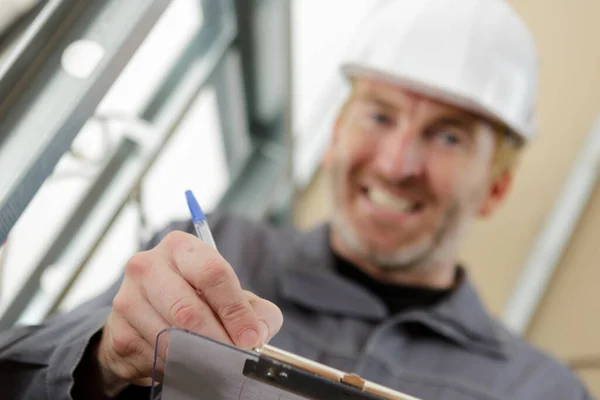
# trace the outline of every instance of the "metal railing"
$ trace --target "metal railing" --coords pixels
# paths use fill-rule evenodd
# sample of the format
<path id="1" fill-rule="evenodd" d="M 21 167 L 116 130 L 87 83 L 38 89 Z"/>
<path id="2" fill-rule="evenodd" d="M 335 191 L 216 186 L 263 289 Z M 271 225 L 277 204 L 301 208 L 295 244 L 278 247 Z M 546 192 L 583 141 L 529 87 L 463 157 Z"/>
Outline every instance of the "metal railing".
<path id="1" fill-rule="evenodd" d="M 286 130 L 289 105 L 279 100 L 279 109 L 269 121 L 256 112 L 256 98 L 263 96 L 264 83 L 259 79 L 248 82 L 247 68 L 256 67 L 251 48 L 245 48 L 239 39 L 241 30 L 255 33 L 243 37 L 252 44 L 266 33 L 286 38 L 287 32 L 261 32 L 257 28 L 270 13 L 240 13 L 248 7 L 262 8 L 273 6 L 285 21 L 290 8 L 260 0 L 237 0 L 199 1 L 204 19 L 196 35 L 138 115 L 98 115 L 105 120 L 120 120 L 125 133 L 54 239 L 43 252 L 27 279 L 0 318 L 0 330 L 21 322 L 37 323 L 56 311 L 130 198 L 143 184 L 144 178 L 203 88 L 210 84 L 216 91 L 224 143 L 232 182 L 217 208 L 219 212 L 233 212 L 255 219 L 265 218 L 272 212 L 279 193 L 291 190 L 290 163 L 292 153 Z M 72 0 L 50 2 L 12 60 L 0 76 L 0 93 L 15 93 L 20 78 L 16 67 L 34 59 L 41 49 L 34 38 L 53 33 L 57 38 L 55 45 L 47 50 L 46 56 L 30 74 L 30 84 L 21 86 L 19 96 L 0 107 L 6 118 L 0 124 L 0 170 L 15 172 L 0 176 L 0 242 L 2 241 L 86 121 L 94 115 L 98 104 L 169 2 L 165 0 L 133 0 L 117 10 L 118 1 L 86 2 L 74 10 Z M 89 78 L 74 81 L 60 68 L 61 55 L 69 44 L 83 37 L 101 43 L 106 54 Z M 55 279 L 51 291 L 41 289 L 40 279 L 51 268 Z M 32 141 L 40 145 L 22 161 L 14 157 L 15 152 L 23 152 Z M 279 62 L 281 77 L 289 80 L 288 64 Z M 269 57 L 286 57 L 279 47 L 268 51 Z M 58 107 L 53 117 L 49 105 L 56 103 Z M 277 86 L 288 90 L 288 80 Z M 72 18 L 66 29 L 65 18 Z"/>

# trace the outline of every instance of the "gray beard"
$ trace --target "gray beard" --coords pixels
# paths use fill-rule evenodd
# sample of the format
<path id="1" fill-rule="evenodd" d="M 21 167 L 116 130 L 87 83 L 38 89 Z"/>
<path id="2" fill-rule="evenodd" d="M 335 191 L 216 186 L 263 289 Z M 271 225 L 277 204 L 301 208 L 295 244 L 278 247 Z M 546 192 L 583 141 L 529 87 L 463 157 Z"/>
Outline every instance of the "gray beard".
<path id="1" fill-rule="evenodd" d="M 444 218 L 439 224 L 432 235 L 419 241 L 403 246 L 390 254 L 382 254 L 367 244 L 354 229 L 350 221 L 343 213 L 343 209 L 334 207 L 340 197 L 334 188 L 333 198 L 334 202 L 332 223 L 333 233 L 337 234 L 346 247 L 356 256 L 383 270 L 421 271 L 432 268 L 445 262 L 454 257 L 458 246 L 475 216 L 461 209 L 458 201 L 451 205 Z M 335 177 L 335 167 L 332 172 Z"/>
<path id="2" fill-rule="evenodd" d="M 468 218 L 461 217 L 458 207 L 454 206 L 448 213 L 447 216 L 433 235 L 414 243 L 405 246 L 390 254 L 382 254 L 375 249 L 370 248 L 358 235 L 346 217 L 340 212 L 336 212 L 332 221 L 334 231 L 351 251 L 364 260 L 383 270 L 391 270 L 414 271 L 428 269 L 444 261 L 448 261 L 448 257 L 452 257 L 469 221 Z"/>

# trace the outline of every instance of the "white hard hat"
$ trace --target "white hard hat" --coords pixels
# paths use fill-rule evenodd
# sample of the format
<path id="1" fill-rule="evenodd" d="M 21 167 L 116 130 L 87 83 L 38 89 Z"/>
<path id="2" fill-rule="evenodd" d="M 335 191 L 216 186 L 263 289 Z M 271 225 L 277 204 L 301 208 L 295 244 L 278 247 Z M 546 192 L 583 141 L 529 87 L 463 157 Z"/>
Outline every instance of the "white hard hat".
<path id="1" fill-rule="evenodd" d="M 342 65 L 342 72 L 348 77 L 364 76 L 387 81 L 479 114 L 501 123 L 526 142 L 532 139 L 537 130 L 535 118 L 538 78 L 537 52 L 533 38 L 525 24 L 513 9 L 503 0 L 385 0 L 376 10 L 363 28 Z"/>

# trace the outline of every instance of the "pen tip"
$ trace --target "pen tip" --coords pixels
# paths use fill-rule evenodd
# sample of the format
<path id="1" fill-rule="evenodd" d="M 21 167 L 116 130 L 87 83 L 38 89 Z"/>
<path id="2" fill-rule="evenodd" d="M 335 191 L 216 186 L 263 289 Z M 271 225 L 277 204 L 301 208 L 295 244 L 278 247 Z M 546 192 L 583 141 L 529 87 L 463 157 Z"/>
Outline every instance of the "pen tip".
<path id="1" fill-rule="evenodd" d="M 192 218 L 193 224 L 207 219 L 191 190 L 187 190 L 185 193 L 188 205 Z"/>

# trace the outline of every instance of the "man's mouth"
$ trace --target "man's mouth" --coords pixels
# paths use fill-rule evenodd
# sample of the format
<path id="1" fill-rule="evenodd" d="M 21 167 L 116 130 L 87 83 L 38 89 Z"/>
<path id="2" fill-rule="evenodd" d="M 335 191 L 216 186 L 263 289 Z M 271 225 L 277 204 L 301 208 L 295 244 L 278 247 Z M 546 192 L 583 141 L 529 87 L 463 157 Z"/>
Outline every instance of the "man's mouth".
<path id="1" fill-rule="evenodd" d="M 363 187 L 360 189 L 372 203 L 378 207 L 386 210 L 398 213 L 414 213 L 420 211 L 424 206 L 423 202 L 411 200 L 405 197 L 394 194 L 382 188 L 370 187 L 371 188 Z"/>

